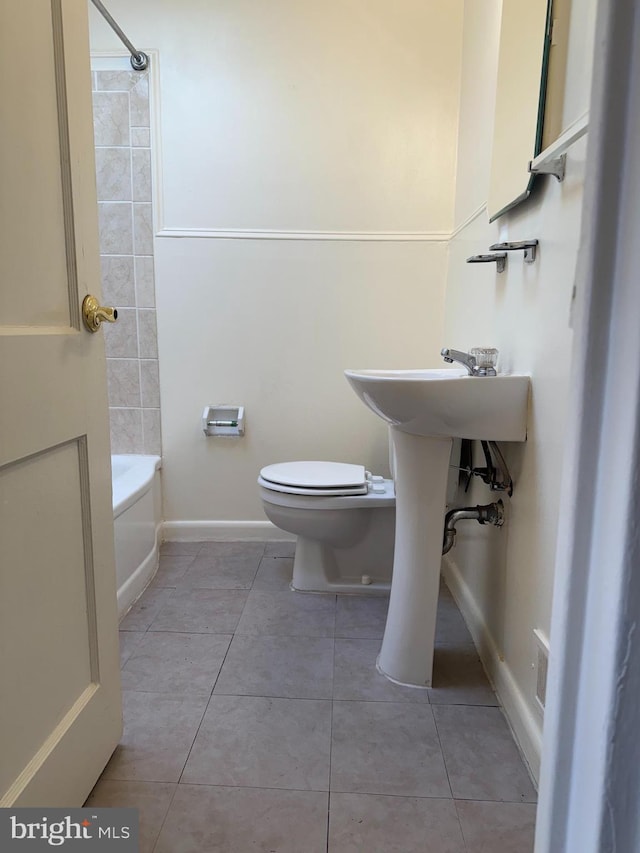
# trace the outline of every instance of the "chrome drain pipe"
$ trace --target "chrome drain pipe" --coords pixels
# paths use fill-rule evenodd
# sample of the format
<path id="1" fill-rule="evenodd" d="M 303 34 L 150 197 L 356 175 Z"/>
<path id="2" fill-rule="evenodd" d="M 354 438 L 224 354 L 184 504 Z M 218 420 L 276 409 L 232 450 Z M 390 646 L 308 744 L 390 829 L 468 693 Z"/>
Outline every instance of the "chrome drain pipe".
<path id="1" fill-rule="evenodd" d="M 460 508 L 451 510 L 446 514 L 445 521 L 442 555 L 448 553 L 455 543 L 456 533 L 456 524 L 460 521 L 466 519 L 474 519 L 481 524 L 490 524 L 494 526 L 501 527 L 504 523 L 504 505 L 502 499 L 497 502 L 485 505 L 479 505 L 472 507 Z"/>

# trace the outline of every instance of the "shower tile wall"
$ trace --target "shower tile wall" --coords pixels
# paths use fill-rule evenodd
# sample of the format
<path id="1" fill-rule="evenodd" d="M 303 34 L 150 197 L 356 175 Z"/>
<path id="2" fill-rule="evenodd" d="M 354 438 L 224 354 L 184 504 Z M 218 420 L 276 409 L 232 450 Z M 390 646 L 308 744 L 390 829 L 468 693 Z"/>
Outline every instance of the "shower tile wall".
<path id="1" fill-rule="evenodd" d="M 149 74 L 130 71 L 95 71 L 92 75 L 93 87 L 94 124 L 103 302 L 118 308 L 119 318 L 117 324 L 104 326 L 107 363 L 112 453 L 161 453 L 161 445 L 153 245 L 149 94 Z"/>

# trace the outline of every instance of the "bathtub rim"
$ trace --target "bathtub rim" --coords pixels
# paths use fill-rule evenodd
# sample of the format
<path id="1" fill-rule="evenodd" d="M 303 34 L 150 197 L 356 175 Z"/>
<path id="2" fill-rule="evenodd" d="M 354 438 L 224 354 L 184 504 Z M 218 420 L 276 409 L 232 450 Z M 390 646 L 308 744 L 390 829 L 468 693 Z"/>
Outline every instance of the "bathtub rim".
<path id="1" fill-rule="evenodd" d="M 151 487 L 156 472 L 162 468 L 162 460 L 160 456 L 143 454 L 112 454 L 112 460 L 132 460 L 130 468 L 122 475 L 112 480 L 112 503 L 114 520 L 137 502 Z"/>

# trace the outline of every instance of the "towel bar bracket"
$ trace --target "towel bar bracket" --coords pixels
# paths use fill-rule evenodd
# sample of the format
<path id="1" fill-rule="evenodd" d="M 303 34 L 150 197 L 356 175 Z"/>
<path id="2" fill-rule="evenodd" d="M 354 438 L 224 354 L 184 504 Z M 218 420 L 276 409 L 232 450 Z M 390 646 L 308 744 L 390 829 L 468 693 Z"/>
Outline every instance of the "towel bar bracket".
<path id="1" fill-rule="evenodd" d="M 524 262 L 530 264 L 535 263 L 538 243 L 537 239 L 518 241 L 497 243 L 490 246 L 491 251 L 507 252 L 510 251 L 524 251 Z"/>
<path id="2" fill-rule="evenodd" d="M 466 259 L 466 263 L 496 263 L 496 269 L 497 273 L 503 273 L 506 267 L 506 253 L 501 252 L 499 253 L 473 255 Z"/>

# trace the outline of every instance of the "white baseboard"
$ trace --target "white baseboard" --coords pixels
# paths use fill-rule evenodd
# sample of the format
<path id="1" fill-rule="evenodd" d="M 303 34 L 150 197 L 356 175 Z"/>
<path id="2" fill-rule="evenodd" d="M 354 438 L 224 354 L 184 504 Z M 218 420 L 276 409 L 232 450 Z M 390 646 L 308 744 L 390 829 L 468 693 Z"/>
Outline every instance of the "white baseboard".
<path id="1" fill-rule="evenodd" d="M 282 540 L 294 541 L 296 537 L 278 528 L 269 521 L 220 520 L 195 520 L 191 521 L 165 521 L 163 525 L 163 541 L 202 541 L 259 540 L 263 541 Z"/>
<path id="2" fill-rule="evenodd" d="M 485 621 L 484 616 L 463 577 L 457 564 L 447 555 L 443 560 L 443 574 L 449 588 L 466 622 L 478 650 L 479 655 L 490 679 L 527 764 L 536 783 L 539 779 L 542 744 L 542 725 L 536 714 L 529 708 L 524 695 L 517 683 L 510 668 L 501 655 Z"/>

